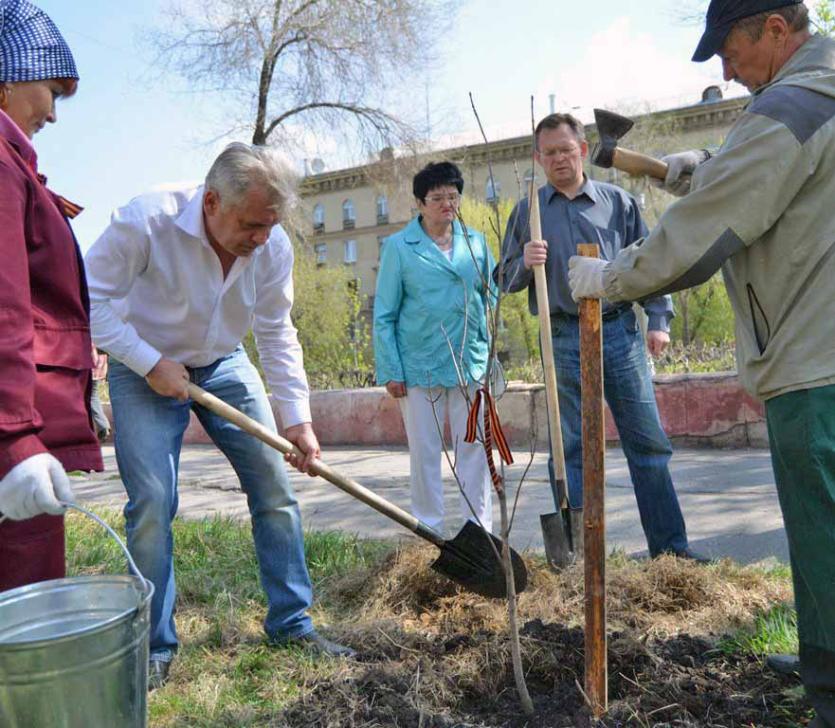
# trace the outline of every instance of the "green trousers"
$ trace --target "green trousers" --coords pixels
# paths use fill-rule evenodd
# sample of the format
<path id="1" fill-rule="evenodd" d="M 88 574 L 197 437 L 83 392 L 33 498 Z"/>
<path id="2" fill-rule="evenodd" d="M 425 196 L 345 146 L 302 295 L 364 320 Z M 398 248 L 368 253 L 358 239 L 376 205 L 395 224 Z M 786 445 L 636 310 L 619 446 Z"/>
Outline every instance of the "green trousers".
<path id="1" fill-rule="evenodd" d="M 835 384 L 788 393 L 766 401 L 766 415 L 773 468 L 789 546 L 797 613 L 802 677 L 808 698 L 825 725 L 835 728 Z"/>

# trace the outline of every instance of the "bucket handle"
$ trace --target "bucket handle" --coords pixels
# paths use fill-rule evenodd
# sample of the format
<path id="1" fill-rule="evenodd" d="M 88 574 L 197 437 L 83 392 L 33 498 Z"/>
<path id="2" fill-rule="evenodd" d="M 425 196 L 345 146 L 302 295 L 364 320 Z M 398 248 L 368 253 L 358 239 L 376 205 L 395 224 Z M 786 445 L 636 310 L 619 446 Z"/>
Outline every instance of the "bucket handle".
<path id="1" fill-rule="evenodd" d="M 63 501 L 58 502 L 66 508 L 75 510 L 85 515 L 93 520 L 103 527 L 118 544 L 125 556 L 130 568 L 140 579 L 146 585 L 151 584 L 141 573 L 125 544 L 112 528 L 107 523 L 94 513 L 74 503 Z M 8 516 L 0 515 L 0 523 L 7 520 Z"/>

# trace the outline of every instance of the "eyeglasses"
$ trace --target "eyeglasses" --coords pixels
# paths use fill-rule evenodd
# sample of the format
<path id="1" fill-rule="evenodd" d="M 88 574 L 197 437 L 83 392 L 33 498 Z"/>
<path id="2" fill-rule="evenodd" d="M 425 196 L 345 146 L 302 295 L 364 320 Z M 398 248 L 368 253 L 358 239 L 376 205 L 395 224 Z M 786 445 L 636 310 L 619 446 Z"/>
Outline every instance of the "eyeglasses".
<path id="1" fill-rule="evenodd" d="M 437 194 L 427 195 L 425 198 L 426 203 L 437 205 L 446 202 L 456 205 L 460 203 L 461 197 L 459 193 L 450 193 L 448 194 Z"/>
<path id="2" fill-rule="evenodd" d="M 580 153 L 581 149 L 580 145 L 574 145 L 570 146 L 557 148 L 558 147 L 551 147 L 543 149 L 540 153 L 542 157 L 548 158 L 555 157 L 569 157 L 574 156 Z"/>

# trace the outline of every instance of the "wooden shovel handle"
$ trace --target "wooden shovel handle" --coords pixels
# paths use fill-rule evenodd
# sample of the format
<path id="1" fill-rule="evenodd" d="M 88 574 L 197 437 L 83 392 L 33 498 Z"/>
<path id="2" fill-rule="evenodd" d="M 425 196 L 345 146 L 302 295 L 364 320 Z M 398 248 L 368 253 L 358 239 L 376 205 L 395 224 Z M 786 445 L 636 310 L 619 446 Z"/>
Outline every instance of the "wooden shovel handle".
<path id="1" fill-rule="evenodd" d="M 650 156 L 620 147 L 616 147 L 613 153 L 612 160 L 612 166 L 629 174 L 635 176 L 648 176 L 663 180 L 666 178 L 668 166 L 667 164 Z"/>
<path id="2" fill-rule="evenodd" d="M 445 542 L 441 535 L 431 529 L 409 513 L 379 496 L 355 481 L 338 473 L 320 460 L 315 460 L 311 468 L 312 472 L 386 516 L 394 520 L 413 532 L 438 546 L 442 546 Z M 293 444 L 270 429 L 196 385 L 189 382 L 187 391 L 192 400 L 221 417 L 229 421 L 274 449 L 284 454 L 294 453 L 298 456 L 304 457 L 303 453 Z"/>
<path id="3" fill-rule="evenodd" d="M 543 369 L 548 415 L 549 433 L 555 480 L 566 482 L 565 458 L 562 438 L 557 381 L 550 321 L 550 307 L 546 274 L 544 264 L 533 266 L 543 364 Z M 537 190 L 532 184 L 529 198 L 530 202 L 530 228 L 532 240 L 542 240 L 540 211 Z M 562 493 L 560 508 L 568 508 L 566 493 Z"/>

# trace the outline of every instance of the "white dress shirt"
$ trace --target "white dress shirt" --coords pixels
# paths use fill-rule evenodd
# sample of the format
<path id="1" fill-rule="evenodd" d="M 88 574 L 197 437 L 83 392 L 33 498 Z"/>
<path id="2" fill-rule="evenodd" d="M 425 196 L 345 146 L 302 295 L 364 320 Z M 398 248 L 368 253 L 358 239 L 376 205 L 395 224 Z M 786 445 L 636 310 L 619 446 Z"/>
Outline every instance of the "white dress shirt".
<path id="1" fill-rule="evenodd" d="M 190 367 L 204 367 L 233 351 L 251 328 L 254 332 L 264 372 L 284 427 L 310 421 L 309 390 L 296 330 L 290 316 L 293 299 L 293 249 L 283 227 L 275 225 L 266 244 L 256 249 L 249 257 L 237 257 L 224 280 L 220 259 L 208 242 L 202 217 L 203 187 L 142 195 L 113 213 L 110 225 L 85 255 L 91 306 L 91 324 L 94 343 L 143 377 L 164 357 Z"/>

